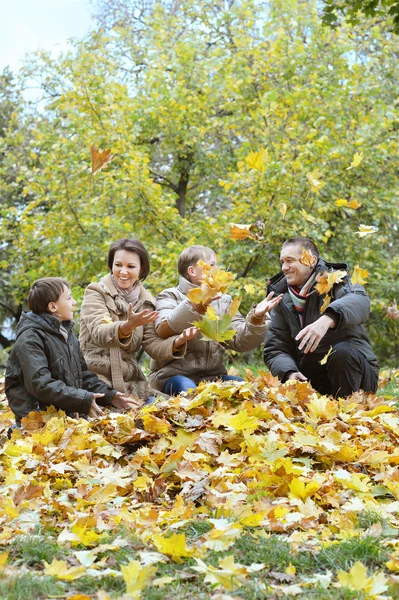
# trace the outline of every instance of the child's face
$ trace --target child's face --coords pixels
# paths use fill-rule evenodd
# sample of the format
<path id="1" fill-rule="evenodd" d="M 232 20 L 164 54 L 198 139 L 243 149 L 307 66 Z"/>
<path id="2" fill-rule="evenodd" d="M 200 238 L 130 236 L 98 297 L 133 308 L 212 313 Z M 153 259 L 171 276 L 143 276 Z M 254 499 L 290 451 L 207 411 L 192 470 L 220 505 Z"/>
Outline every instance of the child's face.
<path id="1" fill-rule="evenodd" d="M 192 265 L 188 267 L 188 271 L 189 280 L 194 284 L 199 286 L 202 282 L 203 278 L 203 271 L 201 267 L 197 263 L 196 265 Z M 211 265 L 212 267 L 217 265 L 216 255 L 213 254 L 202 260 L 207 263 Z"/>
<path id="2" fill-rule="evenodd" d="M 141 261 L 139 255 L 135 252 L 124 250 L 119 250 L 115 252 L 112 268 L 112 273 L 120 288 L 128 290 L 132 287 L 139 277 L 141 269 Z"/>
<path id="3" fill-rule="evenodd" d="M 64 286 L 64 290 L 57 300 L 56 302 L 50 302 L 48 306 L 49 310 L 52 315 L 57 317 L 60 321 L 69 321 L 73 319 L 73 309 L 77 302 L 73 299 L 71 291 L 68 287 Z"/>

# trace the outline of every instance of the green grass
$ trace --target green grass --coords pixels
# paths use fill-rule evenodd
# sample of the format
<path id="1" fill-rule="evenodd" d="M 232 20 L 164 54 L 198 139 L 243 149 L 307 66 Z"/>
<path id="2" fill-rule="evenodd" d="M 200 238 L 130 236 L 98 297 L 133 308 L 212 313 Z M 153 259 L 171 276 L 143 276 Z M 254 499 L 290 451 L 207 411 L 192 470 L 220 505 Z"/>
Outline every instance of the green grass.
<path id="1" fill-rule="evenodd" d="M 4 580 L 0 579 L 0 598 L 4 600 L 33 600 L 46 599 L 52 597 L 65 597 L 65 586 L 51 577 L 41 577 L 28 573 L 22 575 Z"/>
<path id="2" fill-rule="evenodd" d="M 60 559 L 65 556 L 65 551 L 56 542 L 45 536 L 34 535 L 30 536 L 25 536 L 17 537 L 13 542 L 9 548 L 3 548 L 3 551 L 10 550 L 11 556 L 13 563 L 17 561 L 31 567 L 35 567 L 43 564 L 43 561 L 51 563 L 54 558 Z"/>

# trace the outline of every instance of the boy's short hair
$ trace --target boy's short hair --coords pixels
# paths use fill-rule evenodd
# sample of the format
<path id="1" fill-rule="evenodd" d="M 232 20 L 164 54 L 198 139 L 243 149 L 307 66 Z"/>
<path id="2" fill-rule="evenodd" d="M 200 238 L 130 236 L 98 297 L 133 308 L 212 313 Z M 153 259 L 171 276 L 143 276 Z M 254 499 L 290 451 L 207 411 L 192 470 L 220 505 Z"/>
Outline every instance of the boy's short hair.
<path id="1" fill-rule="evenodd" d="M 64 291 L 64 287 L 70 289 L 70 285 L 65 279 L 58 277 L 48 277 L 36 280 L 29 291 L 28 300 L 29 307 L 31 311 L 38 314 L 43 313 L 49 313 L 48 306 L 49 302 L 56 302 Z"/>
<path id="2" fill-rule="evenodd" d="M 115 253 L 120 250 L 124 250 L 135 253 L 139 256 L 141 265 L 139 277 L 139 280 L 145 280 L 150 272 L 150 264 L 148 252 L 142 243 L 138 239 L 132 238 L 123 238 L 111 244 L 108 252 L 107 263 L 109 270 L 112 271 Z"/>
<path id="3" fill-rule="evenodd" d="M 193 245 L 183 250 L 178 259 L 178 271 L 181 276 L 187 278 L 187 272 L 189 266 L 195 266 L 199 260 L 208 261 L 217 256 L 214 251 L 208 247 L 200 245 Z"/>
<path id="4" fill-rule="evenodd" d="M 318 258 L 320 256 L 319 251 L 314 241 L 310 238 L 300 236 L 291 238 L 283 242 L 283 247 L 289 245 L 299 245 L 306 250 L 311 252 L 315 256 Z"/>

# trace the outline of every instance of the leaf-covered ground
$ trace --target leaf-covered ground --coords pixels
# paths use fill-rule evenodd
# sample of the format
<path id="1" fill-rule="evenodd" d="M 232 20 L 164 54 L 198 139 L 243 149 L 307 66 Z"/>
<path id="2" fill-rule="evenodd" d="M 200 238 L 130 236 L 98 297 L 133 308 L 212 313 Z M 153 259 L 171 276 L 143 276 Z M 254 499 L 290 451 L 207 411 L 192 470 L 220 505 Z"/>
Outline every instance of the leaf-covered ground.
<path id="1" fill-rule="evenodd" d="M 246 382 L 212 383 L 200 386 L 195 392 L 144 408 L 137 415 L 110 412 L 98 420 L 75 420 L 53 410 L 24 419 L 24 430 L 14 430 L 10 440 L 6 435 L 13 418 L 2 393 L 0 419 L 0 598 L 15 599 L 64 598 L 79 600 L 110 598 L 180 600 L 184 598 L 211 598 L 215 600 L 301 597 L 307 599 L 399 598 L 399 415 L 399 372 L 392 372 L 378 396 L 357 394 L 343 401 L 317 395 L 306 383 L 292 382 L 283 385 L 266 373 Z"/>

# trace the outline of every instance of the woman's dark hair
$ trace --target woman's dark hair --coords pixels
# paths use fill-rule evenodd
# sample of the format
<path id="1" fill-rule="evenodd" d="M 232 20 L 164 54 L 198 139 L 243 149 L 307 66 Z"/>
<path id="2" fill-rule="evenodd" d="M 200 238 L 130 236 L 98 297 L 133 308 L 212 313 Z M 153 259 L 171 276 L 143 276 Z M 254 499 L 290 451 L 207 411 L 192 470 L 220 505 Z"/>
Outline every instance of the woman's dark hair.
<path id="1" fill-rule="evenodd" d="M 111 244 L 108 252 L 107 263 L 109 270 L 112 271 L 115 253 L 120 250 L 124 250 L 136 253 L 139 257 L 141 266 L 140 271 L 139 280 L 145 280 L 150 271 L 149 255 L 143 244 L 138 240 L 134 238 L 123 238 Z"/>
<path id="2" fill-rule="evenodd" d="M 49 302 L 56 302 L 64 291 L 64 287 L 70 289 L 70 285 L 64 278 L 57 277 L 40 278 L 34 282 L 29 292 L 28 299 L 29 308 L 33 312 L 38 314 L 43 313 L 49 313 L 48 306 Z"/>

